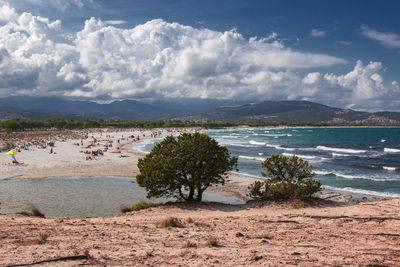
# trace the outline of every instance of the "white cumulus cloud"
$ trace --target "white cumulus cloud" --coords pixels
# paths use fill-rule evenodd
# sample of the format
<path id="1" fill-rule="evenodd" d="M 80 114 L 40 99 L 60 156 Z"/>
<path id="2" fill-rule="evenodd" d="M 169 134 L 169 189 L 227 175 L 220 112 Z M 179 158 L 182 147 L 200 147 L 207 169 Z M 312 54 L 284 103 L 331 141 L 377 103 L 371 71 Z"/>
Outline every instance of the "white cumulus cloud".
<path id="1" fill-rule="evenodd" d="M 383 100 L 399 90 L 397 84 L 384 81 L 382 63 L 372 62 L 365 66 L 359 61 L 353 70 L 346 74 L 340 75 L 315 72 L 316 68 L 328 67 L 337 64 L 348 63 L 344 59 L 324 54 L 308 53 L 293 50 L 279 41 L 275 33 L 265 38 L 253 38 L 247 39 L 234 30 L 220 32 L 207 29 L 199 29 L 177 23 L 169 23 L 160 19 L 153 20 L 129 29 L 122 29 L 95 18 L 88 19 L 81 30 L 72 34 L 64 29 L 61 20 L 52 20 L 26 12 L 19 13 L 9 4 L 2 4 L 0 8 L 0 56 L 0 96 L 19 95 L 61 96 L 80 99 L 107 100 L 131 98 L 138 99 L 189 98 L 238 99 L 251 101 L 269 99 L 309 99 L 334 105 L 345 105 L 349 99 L 360 107 L 372 99 Z M 78 4 L 84 1 L 70 1 Z M 311 68 L 315 71 L 307 74 Z M 372 108 L 380 104 L 376 102 Z"/>
<path id="2" fill-rule="evenodd" d="M 351 104 L 354 108 L 375 110 L 383 107 L 387 109 L 396 110 L 399 103 L 396 99 L 400 98 L 400 91 L 395 80 L 386 84 L 383 79 L 384 69 L 381 62 L 371 62 L 365 66 L 359 59 L 356 64 L 353 70 L 345 74 L 339 75 L 328 73 L 323 74 L 318 72 L 308 73 L 302 80 L 302 86 L 306 92 L 311 92 L 308 98 L 315 100 L 319 99 L 328 104 L 330 101 L 339 103 L 343 107 Z"/>

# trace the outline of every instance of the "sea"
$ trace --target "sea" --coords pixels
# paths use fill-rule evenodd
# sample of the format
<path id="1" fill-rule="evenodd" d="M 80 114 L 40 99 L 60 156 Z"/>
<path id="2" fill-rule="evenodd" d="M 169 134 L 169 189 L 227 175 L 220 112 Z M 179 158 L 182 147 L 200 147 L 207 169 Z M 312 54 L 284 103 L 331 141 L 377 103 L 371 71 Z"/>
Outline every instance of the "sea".
<path id="1" fill-rule="evenodd" d="M 314 178 L 320 180 L 325 190 L 336 191 L 353 194 L 387 198 L 400 197 L 400 128 L 392 127 L 329 127 L 325 128 L 251 128 L 227 129 L 203 132 L 218 141 L 220 145 L 226 146 L 233 156 L 238 157 L 238 169 L 240 174 L 265 179 L 261 174 L 262 170 L 261 163 L 268 157 L 277 154 L 289 157 L 295 155 L 309 162 L 315 174 Z M 148 153 L 156 143 L 162 139 L 154 139 L 145 141 L 132 148 L 137 152 Z"/>

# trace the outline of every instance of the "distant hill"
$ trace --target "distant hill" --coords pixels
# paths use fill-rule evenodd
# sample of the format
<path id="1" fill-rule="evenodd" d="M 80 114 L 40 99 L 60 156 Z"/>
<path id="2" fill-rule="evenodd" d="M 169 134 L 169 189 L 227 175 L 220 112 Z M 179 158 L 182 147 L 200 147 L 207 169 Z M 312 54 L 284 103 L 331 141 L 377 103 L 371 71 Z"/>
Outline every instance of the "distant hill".
<path id="1" fill-rule="evenodd" d="M 101 104 L 89 101 L 75 101 L 58 98 L 15 97 L 9 97 L 0 99 L 0 119 L 5 119 L 6 116 L 10 118 L 31 119 L 64 118 L 86 119 L 93 118 L 117 119 L 130 120 L 150 120 L 157 119 L 179 113 L 179 111 L 171 109 L 157 107 L 137 101 L 131 100 L 115 101 L 108 104 Z"/>
<path id="2" fill-rule="evenodd" d="M 89 101 L 75 101 L 58 98 L 15 97 L 0 98 L 0 120 L 11 119 L 45 119 L 54 118 L 80 120 L 101 118 L 106 119 L 137 120 L 163 120 L 168 119 L 173 120 L 201 122 L 213 121 L 230 122 L 253 122 L 257 121 L 272 122 L 312 122 L 317 123 L 321 122 L 342 123 L 368 123 L 387 124 L 400 122 L 400 112 L 383 112 L 371 113 L 331 107 L 324 105 L 307 101 L 266 101 L 253 104 L 237 105 L 241 102 L 230 101 L 185 99 L 181 100 L 169 100 L 152 102 L 148 103 L 132 100 L 115 101 L 107 104 L 101 104 Z"/>
<path id="3" fill-rule="evenodd" d="M 204 112 L 188 114 L 171 118 L 172 120 L 203 122 L 211 121 L 240 122 L 250 122 L 261 121 L 270 122 L 274 121 L 287 122 L 293 122 L 318 123 L 322 122 L 339 123 L 390 123 L 388 124 L 400 123 L 400 112 L 385 112 L 371 113 L 331 107 L 324 105 L 307 101 L 264 101 L 256 104 L 250 104 L 234 107 L 226 107 Z"/>
<path id="4" fill-rule="evenodd" d="M 137 120 L 159 120 L 166 119 L 172 116 L 192 112 L 199 112 L 216 108 L 225 105 L 227 106 L 239 103 L 235 101 L 203 100 L 186 99 L 177 101 L 172 100 L 158 101 L 148 103 L 132 100 L 115 101 L 107 104 L 101 104 L 89 101 L 75 101 L 52 97 L 8 97 L 0 99 L 0 120 L 13 119 L 47 119 L 51 118 L 70 119 L 78 119 L 78 120 L 103 118 L 108 119 Z"/>

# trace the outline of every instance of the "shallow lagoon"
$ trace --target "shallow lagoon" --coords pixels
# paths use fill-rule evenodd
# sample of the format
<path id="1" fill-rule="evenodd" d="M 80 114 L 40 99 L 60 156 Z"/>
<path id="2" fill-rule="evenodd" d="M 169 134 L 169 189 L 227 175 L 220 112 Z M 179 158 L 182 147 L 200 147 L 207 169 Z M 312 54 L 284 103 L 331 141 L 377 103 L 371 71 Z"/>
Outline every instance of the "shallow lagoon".
<path id="1" fill-rule="evenodd" d="M 135 183 L 135 179 L 119 177 L 94 177 L 90 178 L 76 177 L 67 177 L 65 178 L 52 178 L 21 180 L 16 180 L 0 181 L 0 214 L 21 212 L 22 211 L 31 211 L 33 206 L 37 208 L 48 217 L 97 217 L 112 216 L 120 214 L 120 207 L 128 207 L 141 202 L 153 202 L 160 203 L 168 201 L 164 199 L 147 199 L 145 189 L 140 187 Z M 203 197 L 204 201 L 212 201 L 230 204 L 242 204 L 239 200 L 210 193 L 205 192 Z"/>

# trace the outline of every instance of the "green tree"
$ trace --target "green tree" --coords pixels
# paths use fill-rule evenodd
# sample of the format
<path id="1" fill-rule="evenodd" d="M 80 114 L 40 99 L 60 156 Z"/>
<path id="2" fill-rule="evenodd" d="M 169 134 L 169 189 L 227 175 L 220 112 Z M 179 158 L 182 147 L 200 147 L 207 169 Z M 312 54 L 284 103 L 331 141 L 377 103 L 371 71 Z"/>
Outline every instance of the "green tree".
<path id="1" fill-rule="evenodd" d="M 198 201 L 202 201 L 203 192 L 211 185 L 216 184 L 225 184 L 227 172 L 237 165 L 237 157 L 230 157 L 230 153 L 226 147 L 218 145 L 217 141 L 204 134 L 196 133 L 193 134 L 185 133 L 175 138 L 172 135 L 167 137 L 153 148 L 151 152 L 138 162 L 140 173 L 137 177 L 137 183 L 141 186 L 146 188 L 147 193 L 147 197 L 175 197 L 182 200 L 190 201 L 194 200 Z"/>
<path id="2" fill-rule="evenodd" d="M 321 182 L 313 179 L 314 174 L 312 171 L 312 166 L 306 161 L 296 156 L 290 158 L 278 155 L 274 155 L 262 162 L 262 167 L 266 169 L 266 173 L 262 172 L 262 175 L 269 178 L 264 181 L 257 181 L 249 186 L 250 191 L 249 196 L 258 200 L 277 200 L 300 199 L 309 199 L 315 193 L 321 190 Z"/>

